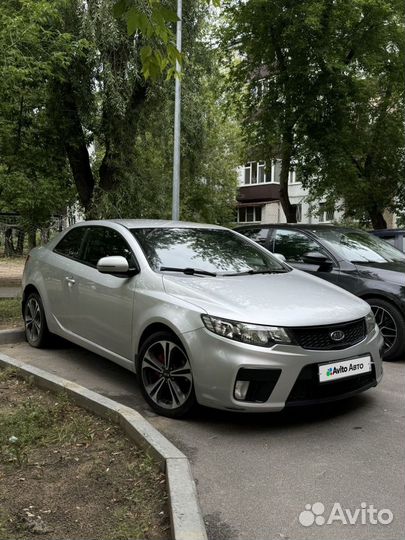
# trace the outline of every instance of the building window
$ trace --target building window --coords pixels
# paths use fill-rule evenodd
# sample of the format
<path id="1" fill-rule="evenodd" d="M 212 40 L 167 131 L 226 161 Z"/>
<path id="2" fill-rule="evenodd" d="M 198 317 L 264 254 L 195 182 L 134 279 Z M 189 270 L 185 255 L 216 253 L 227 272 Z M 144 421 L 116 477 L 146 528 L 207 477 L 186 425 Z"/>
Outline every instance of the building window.
<path id="1" fill-rule="evenodd" d="M 265 167 L 265 163 L 264 161 L 260 161 L 259 163 L 258 161 L 258 183 L 265 183 L 266 181 Z"/>
<path id="2" fill-rule="evenodd" d="M 255 207 L 242 207 L 238 208 L 237 221 L 241 223 L 250 222 L 261 222 L 262 216 L 262 206 L 257 206 Z"/>
<path id="3" fill-rule="evenodd" d="M 250 164 L 246 164 L 244 168 L 244 183 L 245 185 L 249 185 L 251 182 L 251 169 Z"/>
<path id="4" fill-rule="evenodd" d="M 260 183 L 266 183 L 265 162 L 261 161 L 257 162 L 253 161 L 247 163 L 244 167 L 244 185 L 250 185 Z"/>
<path id="5" fill-rule="evenodd" d="M 296 176 L 296 172 L 295 170 L 291 170 L 289 173 L 289 178 L 288 180 L 289 184 L 293 184 L 297 183 Z"/>
<path id="6" fill-rule="evenodd" d="M 327 207 L 326 203 L 320 203 L 319 208 L 318 216 L 320 224 L 321 223 L 328 223 L 333 221 L 335 216 L 335 213 L 333 209 L 327 208 Z"/>

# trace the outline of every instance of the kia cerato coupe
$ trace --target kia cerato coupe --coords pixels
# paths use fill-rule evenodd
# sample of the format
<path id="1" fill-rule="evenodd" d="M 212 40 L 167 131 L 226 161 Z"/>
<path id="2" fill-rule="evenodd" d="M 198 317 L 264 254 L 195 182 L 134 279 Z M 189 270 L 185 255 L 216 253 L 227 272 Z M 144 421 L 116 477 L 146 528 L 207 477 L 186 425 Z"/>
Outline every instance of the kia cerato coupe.
<path id="1" fill-rule="evenodd" d="M 27 341 L 34 347 L 43 347 L 51 334 L 56 334 L 105 357 L 136 373 L 145 400 L 158 413 L 172 417 L 183 417 L 197 404 L 234 411 L 257 412 L 280 411 L 286 406 L 319 403 L 344 398 L 377 385 L 382 376 L 381 352 L 383 341 L 370 307 L 366 302 L 335 286 L 291 267 L 248 238 L 223 227 L 179 222 L 143 220 L 112 220 L 80 222 L 54 238 L 47 246 L 36 248 L 30 253 L 23 276 L 23 311 Z"/>

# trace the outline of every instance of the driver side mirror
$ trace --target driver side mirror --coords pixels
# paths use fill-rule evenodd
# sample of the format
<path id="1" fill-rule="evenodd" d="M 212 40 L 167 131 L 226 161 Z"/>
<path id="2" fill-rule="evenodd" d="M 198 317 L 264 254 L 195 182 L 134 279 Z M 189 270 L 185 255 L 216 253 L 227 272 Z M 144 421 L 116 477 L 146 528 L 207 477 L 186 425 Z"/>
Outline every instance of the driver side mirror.
<path id="1" fill-rule="evenodd" d="M 105 274 L 109 274 L 127 277 L 127 276 L 134 275 L 135 271 L 129 268 L 128 262 L 126 258 L 122 256 L 108 256 L 100 259 L 97 263 L 97 269 L 100 273 Z"/>
<path id="2" fill-rule="evenodd" d="M 318 271 L 330 272 L 333 268 L 333 261 L 326 255 L 320 252 L 308 252 L 302 255 L 303 262 L 308 264 L 319 265 Z"/>

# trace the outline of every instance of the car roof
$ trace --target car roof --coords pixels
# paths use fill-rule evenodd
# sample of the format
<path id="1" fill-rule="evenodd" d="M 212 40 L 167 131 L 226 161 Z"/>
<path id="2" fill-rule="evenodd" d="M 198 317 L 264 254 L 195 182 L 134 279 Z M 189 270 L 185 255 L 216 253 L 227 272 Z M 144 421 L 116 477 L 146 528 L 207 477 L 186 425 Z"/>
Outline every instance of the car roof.
<path id="1" fill-rule="evenodd" d="M 237 225 L 236 230 L 240 228 L 258 228 L 256 227 L 265 228 L 292 228 L 296 229 L 319 230 L 337 229 L 342 230 L 353 230 L 353 227 L 348 227 L 330 224 L 310 224 L 288 223 L 277 223 L 273 224 L 261 224 L 241 225 Z"/>
<path id="2" fill-rule="evenodd" d="M 218 225 L 189 222 L 184 221 L 141 219 L 110 219 L 108 220 L 96 220 L 81 222 L 77 225 L 99 225 L 118 224 L 123 226 L 128 229 L 147 228 L 182 228 L 221 229 L 226 229 Z"/>
<path id="3" fill-rule="evenodd" d="M 403 234 L 405 233 L 405 229 L 396 229 L 390 228 L 392 229 L 381 229 L 370 231 L 374 234 Z"/>

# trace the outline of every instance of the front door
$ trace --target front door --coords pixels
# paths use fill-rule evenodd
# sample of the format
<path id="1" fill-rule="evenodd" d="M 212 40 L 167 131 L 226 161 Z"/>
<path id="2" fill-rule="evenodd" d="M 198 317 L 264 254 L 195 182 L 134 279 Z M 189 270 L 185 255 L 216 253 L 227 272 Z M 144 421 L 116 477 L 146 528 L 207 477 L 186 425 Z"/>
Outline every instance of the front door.
<path id="1" fill-rule="evenodd" d="M 282 254 L 290 265 L 298 269 L 312 274 L 317 277 L 322 278 L 335 284 L 340 286 L 340 270 L 337 262 L 333 260 L 330 254 L 313 238 L 301 231 L 290 229 L 284 229 L 280 228 L 275 231 L 271 240 L 271 252 Z M 304 255 L 312 252 L 317 252 L 328 257 L 333 263 L 333 268 L 328 271 L 320 271 L 320 265 L 306 261 Z"/>
<path id="2" fill-rule="evenodd" d="M 131 359 L 132 322 L 135 284 L 138 276 L 126 277 L 119 277 L 98 272 L 96 267 L 99 259 L 106 256 L 123 256 L 127 258 L 130 268 L 135 266 L 135 258 L 126 241 L 118 231 L 105 226 L 91 226 L 87 236 L 82 259 L 83 263 L 75 278 L 78 295 L 78 302 L 77 309 L 81 323 L 79 335 L 106 350 L 127 359 Z"/>

